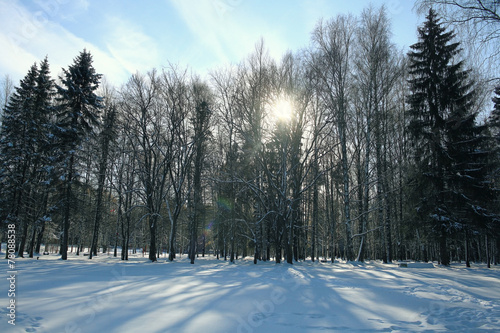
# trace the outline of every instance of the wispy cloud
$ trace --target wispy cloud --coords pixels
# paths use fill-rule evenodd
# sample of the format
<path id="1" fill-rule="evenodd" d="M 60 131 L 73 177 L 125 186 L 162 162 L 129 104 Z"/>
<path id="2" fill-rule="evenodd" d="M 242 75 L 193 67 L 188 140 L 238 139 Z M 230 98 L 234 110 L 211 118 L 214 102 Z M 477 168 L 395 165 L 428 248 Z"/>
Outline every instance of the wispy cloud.
<path id="1" fill-rule="evenodd" d="M 2 55 L 0 59 L 0 73 L 6 73 L 12 76 L 16 81 L 24 76 L 32 64 L 41 60 L 48 55 L 51 66 L 53 77 L 61 73 L 61 68 L 69 66 L 76 55 L 85 48 L 93 54 L 95 67 L 98 72 L 105 72 L 111 82 L 116 83 L 123 82 L 129 74 L 124 66 L 110 55 L 95 45 L 73 34 L 55 21 L 62 10 L 53 7 L 41 8 L 43 7 L 29 8 L 16 1 L 0 1 L 0 42 L 2 46 Z M 62 6 L 60 2 L 56 3 Z"/>
<path id="2" fill-rule="evenodd" d="M 283 40 L 280 31 L 272 28 L 272 23 L 266 22 L 253 15 L 251 19 L 245 15 L 245 6 L 249 5 L 245 0 L 223 0 L 215 1 L 205 0 L 197 1 L 171 0 L 172 5 L 176 8 L 178 13 L 197 40 L 196 42 L 204 52 L 210 52 L 218 64 L 238 61 L 253 51 L 255 44 L 263 37 L 272 56 L 281 56 L 287 49 L 286 44 Z"/>
<path id="3" fill-rule="evenodd" d="M 125 68 L 131 73 L 138 71 L 147 71 L 159 63 L 159 54 L 158 47 L 154 39 L 149 36 L 142 31 L 141 27 L 131 22 L 118 17 L 109 17 L 108 19 L 105 40 L 106 46 L 112 56 Z"/>
<path id="4" fill-rule="evenodd" d="M 218 7 L 222 2 L 218 1 L 213 2 L 204 0 L 194 3 L 190 1 L 174 0 L 172 3 L 187 26 L 192 33 L 197 39 L 196 43 L 203 49 L 207 49 L 221 61 L 226 61 L 229 53 L 234 51 L 227 49 L 226 41 L 230 38 L 232 34 L 236 34 L 231 20 L 223 16 L 222 8 Z M 224 30 L 223 23 L 227 23 Z"/>
<path id="5" fill-rule="evenodd" d="M 82 14 L 86 13 L 90 6 L 90 2 L 87 0 L 35 0 L 34 2 L 38 7 L 38 11 L 43 13 L 48 16 L 54 18 L 56 17 L 60 20 L 71 21 L 75 21 L 77 17 Z"/>

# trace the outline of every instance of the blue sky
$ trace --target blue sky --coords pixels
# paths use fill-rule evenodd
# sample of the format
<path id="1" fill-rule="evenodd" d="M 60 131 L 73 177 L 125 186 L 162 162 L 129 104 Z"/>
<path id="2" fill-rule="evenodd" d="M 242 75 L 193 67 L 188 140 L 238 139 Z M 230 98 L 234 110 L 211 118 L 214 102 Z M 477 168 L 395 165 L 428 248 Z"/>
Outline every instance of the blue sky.
<path id="1" fill-rule="evenodd" d="M 416 41 L 416 28 L 424 20 L 413 12 L 413 1 L 403 0 L 333 0 L 329 1 L 279 0 L 274 1 L 254 0 L 146 0 L 142 1 L 122 0 L 38 0 L 29 1 L 0 0 L 0 43 L 2 47 L 0 59 L 0 76 L 10 75 L 16 85 L 32 64 L 48 56 L 53 76 L 58 75 L 63 67 L 70 65 L 74 57 L 85 48 L 93 54 L 95 69 L 115 85 L 123 84 L 132 73 L 166 66 L 170 63 L 182 66 L 188 66 L 195 72 L 203 76 L 211 69 L 231 63 L 237 63 L 252 52 L 257 41 L 262 37 L 271 55 L 277 60 L 288 50 L 295 51 L 310 44 L 310 34 L 320 18 L 328 19 L 340 13 L 350 13 L 357 15 L 371 3 L 375 6 L 386 5 L 389 18 L 392 22 L 393 41 L 400 48 L 406 49 Z"/>

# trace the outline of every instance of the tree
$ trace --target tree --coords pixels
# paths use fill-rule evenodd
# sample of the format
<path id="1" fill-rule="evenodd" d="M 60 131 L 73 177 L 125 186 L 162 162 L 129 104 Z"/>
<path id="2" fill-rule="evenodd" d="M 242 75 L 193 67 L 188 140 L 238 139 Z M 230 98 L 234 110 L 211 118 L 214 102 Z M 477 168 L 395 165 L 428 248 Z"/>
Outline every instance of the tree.
<path id="1" fill-rule="evenodd" d="M 95 94 L 100 82 L 101 74 L 97 74 L 92 64 L 93 60 L 90 53 L 84 50 L 74 59 L 73 64 L 63 70 L 63 74 L 60 78 L 62 85 L 56 85 L 59 95 L 58 100 L 60 104 L 58 108 L 57 127 L 58 146 L 60 147 L 60 158 L 61 178 L 63 189 L 63 195 L 62 199 L 63 215 L 61 250 L 62 260 L 67 259 L 70 218 L 74 182 L 78 182 L 78 175 L 76 171 L 78 156 L 77 151 L 84 139 L 92 134 L 99 121 L 99 113 L 102 106 L 102 99 Z"/>
<path id="2" fill-rule="evenodd" d="M 10 97 L 14 89 L 14 86 L 12 80 L 9 75 L 5 75 L 1 82 L 0 83 L 0 127 L 1 125 L 2 117 L 4 109 L 6 108 Z"/>
<path id="3" fill-rule="evenodd" d="M 470 24 L 475 28 L 475 32 L 483 34 L 482 39 L 483 42 L 500 38 L 500 3 L 496 0 L 418 0 L 420 10 L 428 10 L 430 6 L 438 9 L 445 19 L 445 23 L 462 24 Z"/>
<path id="4" fill-rule="evenodd" d="M 137 188 L 136 184 L 137 180 L 135 166 L 136 162 L 130 141 L 132 138 L 131 133 L 133 133 L 132 129 L 134 125 L 127 122 L 127 118 L 122 112 L 117 112 L 116 127 L 118 134 L 116 148 L 112 150 L 114 157 L 110 159 L 115 162 L 111 170 L 115 173 L 112 178 L 117 179 L 112 186 L 118 196 L 117 211 L 117 218 L 120 225 L 120 232 L 122 243 L 122 247 L 121 260 L 128 260 L 128 252 L 132 230 L 131 227 L 133 208 L 135 204 Z M 118 111 L 122 109 L 120 100 Z"/>
<path id="5" fill-rule="evenodd" d="M 43 234 L 44 223 L 48 219 L 47 212 L 47 183 L 50 171 L 50 163 L 47 158 L 50 126 L 50 120 L 52 113 L 52 101 L 54 90 L 54 83 L 50 78 L 48 61 L 46 57 L 40 64 L 40 69 L 34 64 L 11 97 L 3 115 L 3 119 L 0 142 L 2 161 L 0 176 L 3 186 L 2 196 L 5 210 L 0 214 L 13 222 L 18 221 L 23 223 L 18 226 L 19 256 L 23 257 L 26 246 L 30 256 L 33 257 L 36 233 Z M 31 235 L 28 239 L 28 230 L 31 226 Z"/>
<path id="6" fill-rule="evenodd" d="M 4 111 L 0 141 L 1 155 L 2 162 L 0 176 L 2 187 L 3 210 L 2 215 L 6 223 L 15 223 L 21 235 L 18 239 L 18 248 L 19 256 L 23 257 L 28 224 L 28 217 L 20 218 L 25 211 L 25 206 L 29 195 L 30 179 L 34 155 L 33 148 L 37 138 L 35 134 L 36 124 L 32 122 L 36 115 L 35 110 L 36 82 L 38 71 L 37 65 L 33 64 L 27 74 L 20 82 L 20 86 L 16 87 Z M 22 225 L 19 224 L 24 221 Z"/>
<path id="7" fill-rule="evenodd" d="M 101 131 L 99 136 L 100 152 L 100 156 L 98 162 L 98 186 L 96 196 L 96 202 L 93 234 L 92 238 L 91 249 L 89 255 L 89 259 L 92 259 L 92 254 L 97 255 L 97 246 L 99 227 L 102 218 L 103 200 L 103 194 L 108 164 L 110 145 L 116 136 L 115 126 L 116 118 L 116 109 L 115 105 L 111 104 L 106 107 Z"/>
<path id="8" fill-rule="evenodd" d="M 490 138 L 486 131 L 487 125 L 476 125 L 477 113 L 464 108 L 456 108 L 449 116 L 446 123 L 447 151 L 451 162 L 447 171 L 449 182 L 449 195 L 452 202 L 450 210 L 452 221 L 459 224 L 466 234 L 466 265 L 470 268 L 469 257 L 469 245 L 467 241 L 469 231 L 482 234 L 486 237 L 486 254 L 488 267 L 490 267 L 488 242 L 489 236 L 494 234 L 494 229 L 495 222 L 498 218 L 498 209 L 494 199 L 498 191 L 494 189 L 490 171 L 494 162 L 495 153 L 490 142 Z"/>
<path id="9" fill-rule="evenodd" d="M 486 75 L 491 76 L 497 80 L 500 80 L 500 74 L 498 71 L 498 61 L 500 58 L 500 52 L 498 45 L 500 38 L 500 2 L 497 0 L 419 0 L 416 5 L 420 12 L 426 12 L 429 8 L 433 8 L 441 13 L 444 23 L 453 25 L 454 28 L 463 34 L 463 41 L 469 44 L 471 52 L 485 51 L 480 56 L 479 62 L 486 61 L 489 65 Z M 486 59 L 483 58 L 486 53 Z"/>
<path id="10" fill-rule="evenodd" d="M 327 124 L 321 111 L 313 102 L 315 83 L 314 75 L 307 63 L 309 59 L 298 54 L 286 53 L 277 69 L 277 74 L 274 80 L 273 98 L 270 107 L 276 118 L 273 125 L 272 140 L 268 146 L 275 150 L 267 152 L 271 161 L 263 161 L 263 165 L 270 164 L 273 159 L 276 165 L 264 169 L 267 176 L 267 185 L 273 189 L 276 196 L 267 200 L 275 203 L 273 209 L 278 218 L 277 225 L 280 234 L 284 235 L 282 240 L 287 263 L 291 264 L 300 257 L 305 258 L 303 254 L 307 244 L 305 238 L 303 214 L 304 210 L 304 193 L 311 188 L 313 195 L 313 209 L 312 224 L 313 228 L 312 243 L 312 256 L 315 252 L 316 227 L 319 223 L 319 189 L 322 176 L 319 165 L 322 141 Z"/>
<path id="11" fill-rule="evenodd" d="M 340 146 L 340 153 L 343 187 L 342 191 L 345 232 L 345 256 L 347 260 L 353 260 L 352 241 L 351 196 L 351 187 L 348 148 L 348 132 L 349 94 L 349 84 L 352 80 L 352 73 L 351 69 L 352 63 L 351 55 L 354 38 L 355 24 L 353 16 L 340 16 L 327 22 L 320 22 L 313 32 L 313 41 L 317 51 L 316 60 L 313 64 L 319 79 L 319 93 L 323 101 L 329 108 L 331 120 L 330 124 L 335 124 Z"/>
<path id="12" fill-rule="evenodd" d="M 216 171 L 217 175 L 217 214 L 215 228 L 217 259 L 221 249 L 226 259 L 227 239 L 235 223 L 236 217 L 240 212 L 237 208 L 237 183 L 233 180 L 238 178 L 236 174 L 236 170 L 238 166 L 239 148 L 237 140 L 237 125 L 235 121 L 237 110 L 237 78 L 232 68 L 228 68 L 211 73 L 211 77 L 214 88 L 216 101 L 214 105 L 217 111 L 213 116 L 217 118 L 218 128 L 217 126 L 218 138 L 218 151 L 219 164 Z"/>
<path id="13" fill-rule="evenodd" d="M 263 257 L 263 253 L 269 254 L 271 243 L 263 237 L 266 232 L 270 233 L 269 216 L 270 210 L 263 191 L 264 186 L 262 157 L 264 145 L 263 139 L 264 135 L 264 125 L 266 114 L 266 104 L 271 93 L 272 71 L 275 65 L 262 42 L 256 44 L 255 50 L 246 61 L 239 65 L 235 82 L 236 86 L 235 93 L 235 117 L 231 120 L 235 126 L 242 157 L 240 163 L 237 174 L 232 175 L 232 180 L 242 186 L 242 192 L 249 198 L 241 203 L 241 219 L 238 220 L 239 224 L 244 223 L 249 235 L 244 235 L 251 239 L 254 249 L 254 264 Z M 235 220 L 231 218 L 230 247 L 231 258 L 234 258 L 236 234 L 238 228 Z M 279 263 L 281 259 L 281 243 L 276 243 L 276 259 Z M 233 150 L 228 154 L 235 154 Z M 230 200 L 235 200 L 234 195 Z"/>
<path id="14" fill-rule="evenodd" d="M 54 168 L 50 157 L 51 153 L 50 149 L 52 141 L 53 119 L 55 109 L 54 105 L 55 89 L 55 85 L 54 81 L 50 76 L 50 70 L 47 56 L 40 64 L 39 73 L 36 81 L 35 114 L 31 117 L 35 125 L 36 137 L 33 143 L 35 160 L 33 173 L 30 177 L 34 183 L 33 196 L 31 203 L 33 215 L 32 219 L 33 223 L 31 240 L 29 244 L 29 255 L 32 259 L 34 252 L 39 253 L 46 222 L 51 221 L 53 210 L 48 207 Z M 37 241 L 35 246 L 35 236 Z"/>
<path id="15" fill-rule="evenodd" d="M 494 103 L 494 107 L 490 115 L 490 117 L 489 122 L 491 127 L 495 129 L 495 133 L 493 133 L 496 137 L 499 143 L 500 143 L 500 85 L 495 88 L 495 95 L 497 95 L 492 98 L 492 102 Z"/>
<path id="16" fill-rule="evenodd" d="M 172 261 L 176 258 L 178 226 L 180 218 L 190 194 L 190 188 L 188 188 L 188 177 L 189 177 L 194 148 L 190 131 L 188 124 L 189 116 L 189 87 L 186 75 L 187 71 L 178 69 L 172 66 L 162 72 L 161 83 L 161 95 L 164 101 L 165 122 L 168 132 L 166 147 L 166 152 L 169 157 L 166 166 L 167 187 L 165 190 L 165 195 L 162 199 L 165 203 L 170 225 L 170 230 L 168 243 L 169 260 Z"/>
<path id="17" fill-rule="evenodd" d="M 383 258 L 384 262 L 390 262 L 392 255 L 391 219 L 390 212 L 391 205 L 389 193 L 388 157 L 389 145 L 387 132 L 389 112 L 388 101 L 399 73 L 396 64 L 393 47 L 389 39 L 389 23 L 383 6 L 378 11 L 371 7 L 362 12 L 360 26 L 357 32 L 356 74 L 356 88 L 358 92 L 357 96 L 362 114 L 360 122 L 362 130 L 357 156 L 361 153 L 364 140 L 364 164 L 361 168 L 362 157 L 357 157 L 358 170 L 358 199 L 360 221 L 359 226 L 360 244 L 357 258 L 362 260 L 364 254 L 365 240 L 369 216 L 371 184 L 376 183 L 378 214 L 378 227 L 383 229 L 385 254 Z M 371 176 L 373 167 L 376 169 L 376 181 L 372 181 Z M 372 163 L 373 149 L 375 154 L 375 163 Z"/>
<path id="18" fill-rule="evenodd" d="M 492 99 L 494 106 L 490 116 L 489 123 L 493 136 L 493 140 L 492 144 L 494 153 L 492 154 L 493 166 L 491 173 L 491 178 L 493 183 L 497 183 L 500 178 L 500 156 L 499 152 L 500 148 L 500 85 L 495 88 L 495 95 Z M 500 233 L 498 220 L 497 218 L 496 226 L 493 228 L 496 233 L 496 251 L 495 264 L 497 264 L 499 260 L 500 254 Z M 496 198 L 497 208 L 500 197 L 497 192 Z"/>
<path id="19" fill-rule="evenodd" d="M 211 94 L 207 86 L 195 81 L 192 85 L 192 93 L 194 101 L 194 113 L 191 120 L 194 131 L 194 135 L 193 139 L 194 145 L 194 163 L 193 186 L 193 209 L 190 227 L 190 242 L 189 255 L 191 264 L 194 264 L 196 254 L 198 238 L 197 233 L 200 223 L 204 215 L 204 206 L 202 194 L 202 180 L 201 178 L 204 165 L 204 161 L 206 153 L 206 147 L 210 132 L 209 130 L 211 114 L 210 105 Z"/>
<path id="20" fill-rule="evenodd" d="M 453 42 L 454 34 L 445 30 L 442 26 L 436 12 L 431 9 L 423 26 L 418 29 L 419 42 L 411 46 L 412 50 L 408 55 L 410 59 L 410 84 L 411 94 L 409 98 L 410 130 L 413 138 L 414 158 L 417 168 L 417 178 L 418 188 L 414 189 L 423 194 L 416 205 L 420 216 L 431 225 L 431 232 L 438 233 L 440 254 L 440 262 L 447 266 L 450 262 L 447 239 L 459 220 L 455 210 L 457 201 L 453 194 L 459 195 L 459 188 L 453 182 L 455 172 L 460 172 L 456 164 L 459 159 L 458 151 L 452 149 L 458 145 L 467 145 L 466 149 L 471 150 L 476 143 L 464 141 L 465 137 L 470 138 L 476 135 L 474 127 L 475 116 L 470 109 L 474 94 L 462 61 L 455 61 L 459 51 L 459 43 Z M 470 132 L 458 134 L 457 129 L 464 130 L 466 126 Z"/>
<path id="21" fill-rule="evenodd" d="M 143 187 L 136 189 L 143 203 L 140 208 L 145 208 L 145 214 L 141 217 L 141 221 L 145 219 L 149 232 L 150 239 L 149 244 L 149 259 L 154 263 L 157 259 L 157 236 L 158 224 L 161 220 L 161 209 L 163 202 L 167 178 L 170 155 L 166 122 L 163 112 L 160 97 L 160 81 L 154 69 L 145 76 L 136 74 L 131 77 L 121 93 L 124 100 L 122 104 L 123 111 L 130 129 L 129 137 L 136 164 L 136 173 Z"/>

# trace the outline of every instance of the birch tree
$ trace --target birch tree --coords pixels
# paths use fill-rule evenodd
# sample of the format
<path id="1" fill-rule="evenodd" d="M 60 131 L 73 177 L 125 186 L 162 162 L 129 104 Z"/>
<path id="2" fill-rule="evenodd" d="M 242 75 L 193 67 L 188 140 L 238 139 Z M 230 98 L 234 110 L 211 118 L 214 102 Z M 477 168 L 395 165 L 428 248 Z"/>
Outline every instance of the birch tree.
<path id="1" fill-rule="evenodd" d="M 316 60 L 314 64 L 315 72 L 319 80 L 319 93 L 323 102 L 328 106 L 330 114 L 335 125 L 340 145 L 340 152 L 343 188 L 342 190 L 345 233 L 345 257 L 349 260 L 353 260 L 352 239 L 351 200 L 350 159 L 348 152 L 348 120 L 350 95 L 349 90 L 349 85 L 352 80 L 352 55 L 356 23 L 354 17 L 340 15 L 328 21 L 321 21 L 314 30 L 312 38 L 314 47 L 317 53 Z"/>

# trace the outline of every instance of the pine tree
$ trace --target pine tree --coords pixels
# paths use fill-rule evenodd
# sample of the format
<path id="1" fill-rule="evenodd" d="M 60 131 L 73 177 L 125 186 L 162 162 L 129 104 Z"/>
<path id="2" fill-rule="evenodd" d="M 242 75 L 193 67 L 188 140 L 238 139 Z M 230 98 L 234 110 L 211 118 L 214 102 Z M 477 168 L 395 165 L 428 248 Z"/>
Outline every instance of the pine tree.
<path id="1" fill-rule="evenodd" d="M 410 60 L 410 85 L 411 93 L 409 97 L 410 111 L 410 129 L 413 139 L 416 166 L 418 171 L 417 180 L 419 187 L 415 190 L 421 192 L 417 209 L 419 213 L 431 226 L 433 232 L 439 235 L 440 260 L 443 265 L 448 265 L 450 260 L 447 244 L 447 238 L 457 219 L 455 192 L 459 186 L 452 177 L 459 163 L 458 159 L 462 149 L 473 149 L 475 143 L 466 141 L 465 137 L 477 135 L 474 125 L 475 115 L 471 114 L 471 102 L 474 96 L 471 85 L 468 81 L 468 72 L 463 69 L 463 61 L 455 61 L 460 51 L 458 42 L 452 42 L 455 36 L 453 32 L 448 32 L 441 25 L 436 13 L 431 9 L 423 26 L 418 29 L 419 41 L 411 46 L 412 50 L 408 53 Z M 460 132 L 467 127 L 468 133 Z"/>
<path id="2" fill-rule="evenodd" d="M 61 251 L 62 259 L 67 260 L 69 230 L 70 226 L 70 211 L 73 194 L 72 192 L 73 182 L 77 181 L 76 169 L 78 160 L 77 152 L 83 140 L 93 132 L 93 127 L 98 124 L 98 118 L 102 100 L 95 92 L 99 85 L 101 75 L 97 74 L 92 64 L 93 60 L 90 53 L 84 50 L 74 60 L 73 64 L 67 69 L 63 69 L 63 75 L 60 79 L 63 86 L 57 85 L 60 104 L 57 117 L 57 133 L 59 149 L 59 159 L 61 170 L 61 178 L 63 189 L 63 196 L 61 202 L 63 209 L 63 217 Z"/>

